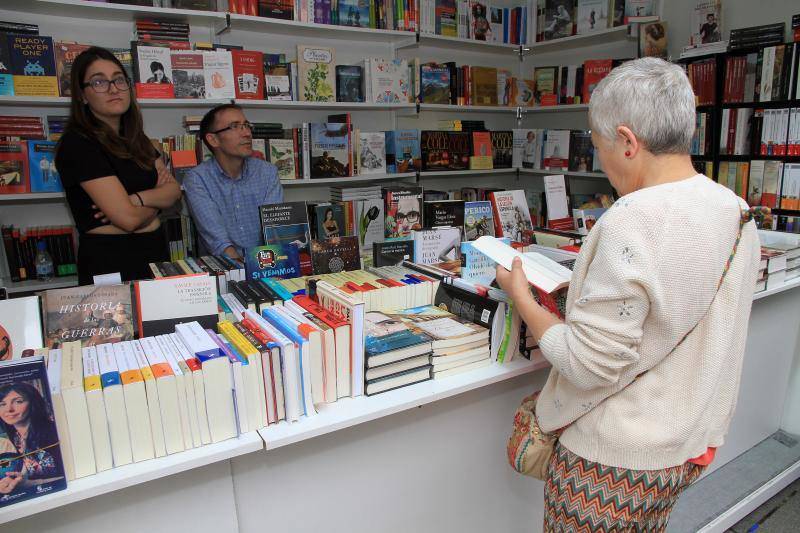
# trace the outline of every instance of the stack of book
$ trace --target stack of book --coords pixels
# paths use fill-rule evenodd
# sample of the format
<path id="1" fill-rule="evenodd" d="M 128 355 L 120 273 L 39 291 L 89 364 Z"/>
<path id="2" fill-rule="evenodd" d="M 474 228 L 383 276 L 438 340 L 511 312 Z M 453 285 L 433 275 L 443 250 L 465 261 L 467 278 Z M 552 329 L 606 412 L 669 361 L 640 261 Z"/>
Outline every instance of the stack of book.
<path id="1" fill-rule="evenodd" d="M 775 45 L 783 43 L 785 30 L 785 22 L 779 22 L 770 24 L 758 26 L 734 29 L 731 30 L 729 38 L 729 46 L 730 50 L 737 50 L 764 46 Z"/>
<path id="2" fill-rule="evenodd" d="M 170 20 L 135 20 L 134 33 L 136 41 L 153 43 L 154 44 L 163 44 L 167 46 L 174 46 L 178 43 L 189 43 L 189 39 L 190 27 L 188 23 L 177 22 Z"/>
<path id="3" fill-rule="evenodd" d="M 365 359 L 367 368 L 365 374 L 365 392 L 367 396 L 431 379 L 431 362 L 432 338 L 420 331 L 415 331 L 406 323 L 397 320 L 383 313 L 374 311 L 366 313 Z"/>
<path id="4" fill-rule="evenodd" d="M 404 324 L 413 331 L 423 333 L 432 339 L 432 373 L 434 379 L 446 377 L 486 366 L 491 363 L 491 352 L 489 334 L 489 329 L 450 313 L 436 306 L 429 305 L 388 313 L 388 316 Z"/>

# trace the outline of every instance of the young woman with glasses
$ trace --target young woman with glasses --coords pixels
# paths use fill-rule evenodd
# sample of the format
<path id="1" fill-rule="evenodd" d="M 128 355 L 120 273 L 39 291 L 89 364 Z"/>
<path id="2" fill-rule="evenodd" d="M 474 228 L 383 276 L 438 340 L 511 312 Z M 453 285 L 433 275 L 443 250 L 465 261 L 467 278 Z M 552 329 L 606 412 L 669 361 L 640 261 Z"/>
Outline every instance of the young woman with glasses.
<path id="1" fill-rule="evenodd" d="M 158 152 L 144 133 L 142 117 L 133 92 L 131 82 L 118 59 L 106 49 L 92 46 L 77 57 L 72 68 L 70 117 L 56 154 L 56 164 L 79 235 L 78 268 L 80 285 L 91 284 L 96 274 L 120 272 L 124 281 L 150 277 L 148 264 L 168 259 L 166 242 L 158 216 L 160 210 L 170 207 L 181 197 L 180 187 L 164 164 Z"/>

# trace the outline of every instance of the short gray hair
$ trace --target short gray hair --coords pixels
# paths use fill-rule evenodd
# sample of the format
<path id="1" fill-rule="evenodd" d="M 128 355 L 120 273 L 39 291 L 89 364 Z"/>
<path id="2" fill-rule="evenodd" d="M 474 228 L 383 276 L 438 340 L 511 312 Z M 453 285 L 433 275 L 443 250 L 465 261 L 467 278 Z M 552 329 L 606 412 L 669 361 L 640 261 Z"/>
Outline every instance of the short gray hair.
<path id="1" fill-rule="evenodd" d="M 589 119 L 592 129 L 609 142 L 613 142 L 616 136 L 616 128 L 621 125 L 629 128 L 652 154 L 689 154 L 695 127 L 695 97 L 690 83 L 684 70 L 679 66 L 657 58 L 648 58 L 629 61 L 612 70 L 609 75 L 600 82 L 592 93 L 589 108 Z"/>

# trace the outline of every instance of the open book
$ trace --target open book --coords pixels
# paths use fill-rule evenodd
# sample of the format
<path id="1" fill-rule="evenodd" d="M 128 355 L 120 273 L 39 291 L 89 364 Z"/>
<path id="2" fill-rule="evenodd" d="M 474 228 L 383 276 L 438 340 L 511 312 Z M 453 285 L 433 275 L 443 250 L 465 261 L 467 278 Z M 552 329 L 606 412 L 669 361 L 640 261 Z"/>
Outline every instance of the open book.
<path id="1" fill-rule="evenodd" d="M 511 270 L 513 258 L 518 257 L 522 260 L 523 270 L 529 283 L 544 293 L 548 294 L 568 286 L 570 281 L 572 272 L 567 268 L 547 257 L 536 252 L 522 253 L 497 238 L 488 236 L 482 236 L 473 242 L 473 246 L 482 253 L 505 268 Z"/>

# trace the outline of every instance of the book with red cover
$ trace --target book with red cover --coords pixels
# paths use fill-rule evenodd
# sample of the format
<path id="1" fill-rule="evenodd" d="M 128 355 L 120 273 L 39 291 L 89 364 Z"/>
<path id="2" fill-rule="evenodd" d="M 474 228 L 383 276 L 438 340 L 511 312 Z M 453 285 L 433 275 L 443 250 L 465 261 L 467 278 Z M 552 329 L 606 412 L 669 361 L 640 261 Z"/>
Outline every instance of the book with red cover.
<path id="1" fill-rule="evenodd" d="M 0 194 L 26 193 L 30 191 L 30 178 L 28 162 L 27 143 L 24 141 L 0 141 Z"/>
<path id="2" fill-rule="evenodd" d="M 348 325 L 347 321 L 344 317 L 324 308 L 311 298 L 305 295 L 293 296 L 292 300 L 321 320 L 330 327 L 335 328 Z"/>
<path id="3" fill-rule="evenodd" d="M 258 16 L 288 20 L 294 20 L 294 2 L 291 0 L 258 0 Z"/>
<path id="4" fill-rule="evenodd" d="M 232 50 L 231 53 L 233 65 L 235 93 L 237 99 L 264 99 L 263 53 L 259 51 L 241 50 Z"/>
<path id="5" fill-rule="evenodd" d="M 584 62 L 584 77 L 583 86 L 582 103 L 589 104 L 591 94 L 599 82 L 611 72 L 613 59 L 603 59 L 601 60 L 588 60 Z"/>

